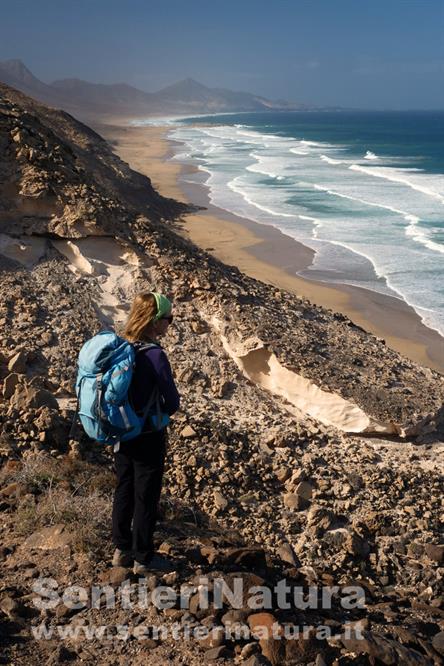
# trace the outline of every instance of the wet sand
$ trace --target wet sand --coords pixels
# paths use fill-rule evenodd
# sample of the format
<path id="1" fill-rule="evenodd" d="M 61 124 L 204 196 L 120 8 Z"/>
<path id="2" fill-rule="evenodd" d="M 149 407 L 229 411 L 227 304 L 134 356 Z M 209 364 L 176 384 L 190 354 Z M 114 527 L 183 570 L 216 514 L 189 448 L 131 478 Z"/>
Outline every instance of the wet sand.
<path id="1" fill-rule="evenodd" d="M 150 177 L 153 185 L 164 196 L 205 206 L 205 210 L 184 217 L 180 232 L 200 247 L 206 250 L 225 263 L 236 266 L 243 272 L 255 278 L 292 292 L 328 309 L 345 314 L 356 324 L 386 341 L 387 345 L 414 361 L 444 373 L 444 338 L 435 331 L 425 326 L 413 308 L 399 298 L 382 295 L 362 288 L 345 285 L 332 285 L 298 277 L 296 273 L 312 264 L 313 251 L 275 228 L 233 215 L 210 204 L 205 186 L 186 184 L 184 179 L 195 167 L 170 160 L 176 143 L 167 139 L 168 127 L 136 127 L 96 124 L 95 128 L 111 142 L 116 153 L 136 170 Z"/>

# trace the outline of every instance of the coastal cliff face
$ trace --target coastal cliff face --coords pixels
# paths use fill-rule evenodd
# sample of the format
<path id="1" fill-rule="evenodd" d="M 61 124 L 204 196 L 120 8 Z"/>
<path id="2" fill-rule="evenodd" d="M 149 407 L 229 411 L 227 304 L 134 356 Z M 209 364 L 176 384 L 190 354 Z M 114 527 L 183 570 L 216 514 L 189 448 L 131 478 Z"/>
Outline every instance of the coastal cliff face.
<path id="1" fill-rule="evenodd" d="M 349 613 L 339 608 L 316 614 L 335 628 L 336 639 L 270 642 L 218 641 L 211 643 L 122 642 L 115 648 L 119 659 L 140 663 L 200 663 L 218 656 L 247 663 L 439 664 L 443 549 L 438 540 L 442 510 L 442 479 L 438 456 L 443 436 L 443 375 L 409 361 L 344 317 L 248 277 L 198 249 L 174 231 L 187 207 L 154 192 L 149 179 L 132 171 L 100 136 L 65 113 L 51 110 L 5 86 L 0 86 L 0 337 L 0 425 L 0 507 L 3 519 L 0 555 L 4 585 L 0 597 L 3 628 L 13 628 L 7 654 L 25 665 L 50 657 L 54 664 L 69 658 L 89 663 L 117 663 L 107 644 L 67 642 L 65 654 L 51 641 L 32 642 L 24 618 L 56 624 L 97 621 L 97 610 L 87 606 L 74 612 L 35 613 L 30 600 L 30 581 L 38 575 L 54 576 L 62 587 L 75 578 L 84 585 L 99 578 L 114 585 L 129 576 L 127 571 L 110 571 L 109 513 L 112 488 L 111 455 L 84 439 L 68 441 L 75 400 L 73 388 L 78 350 L 86 339 L 105 326 L 121 326 L 135 292 L 156 289 L 172 296 L 176 316 L 165 342 L 182 395 L 182 409 L 172 424 L 160 536 L 162 549 L 177 561 L 177 574 L 167 581 L 174 586 L 194 580 L 198 574 L 230 576 L 236 571 L 271 586 L 282 575 L 302 585 L 342 585 L 357 579 L 366 591 L 366 608 Z M 164 622 L 180 620 L 222 627 L 229 623 L 226 614 L 212 615 L 195 605 L 190 612 L 165 613 Z M 280 624 L 314 624 L 303 612 L 273 608 L 270 614 Z M 341 635 L 347 621 L 361 621 L 367 639 L 357 644 Z M 118 606 L 106 621 L 125 622 L 125 611 Z M 246 623 L 248 612 L 235 617 Z"/>

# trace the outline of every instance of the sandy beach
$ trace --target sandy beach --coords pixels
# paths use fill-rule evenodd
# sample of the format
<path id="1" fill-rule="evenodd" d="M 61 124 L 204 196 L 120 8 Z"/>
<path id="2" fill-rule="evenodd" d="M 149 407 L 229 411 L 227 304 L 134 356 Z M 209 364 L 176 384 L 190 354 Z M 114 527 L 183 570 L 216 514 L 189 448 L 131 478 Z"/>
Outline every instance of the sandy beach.
<path id="1" fill-rule="evenodd" d="M 251 220 L 235 216 L 210 204 L 205 187 L 184 183 L 182 177 L 196 168 L 169 160 L 174 153 L 174 142 L 167 139 L 168 127 L 140 127 L 124 126 L 117 123 L 112 125 L 95 125 L 95 129 L 111 143 L 115 152 L 134 169 L 150 177 L 153 185 L 162 195 L 204 206 L 205 210 L 184 217 L 180 232 L 200 247 L 206 250 L 225 263 L 236 266 L 246 274 L 309 299 L 313 303 L 346 315 L 356 324 L 386 341 L 387 345 L 414 361 L 444 373 L 444 338 L 435 331 L 425 326 L 413 308 L 400 299 L 383 295 L 361 288 L 346 285 L 332 286 L 298 277 L 296 273 L 311 264 L 313 251 L 273 227 L 259 224 Z"/>

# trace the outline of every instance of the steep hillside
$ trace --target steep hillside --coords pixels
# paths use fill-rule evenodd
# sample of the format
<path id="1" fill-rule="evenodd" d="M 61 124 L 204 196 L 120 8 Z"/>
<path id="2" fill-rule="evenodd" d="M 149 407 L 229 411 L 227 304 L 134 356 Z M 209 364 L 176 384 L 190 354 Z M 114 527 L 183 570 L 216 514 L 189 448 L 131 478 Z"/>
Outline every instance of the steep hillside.
<path id="1" fill-rule="evenodd" d="M 3 232 L 34 234 L 51 233 L 61 236 L 75 237 L 91 233 L 128 233 L 128 224 L 136 213 L 143 213 L 152 219 L 170 218 L 184 210 L 183 206 L 158 195 L 151 186 L 149 179 L 133 171 L 114 154 L 107 143 L 97 134 L 67 114 L 44 107 L 0 83 L 1 107 L 1 198 L 0 223 Z"/>
<path id="2" fill-rule="evenodd" d="M 402 357 L 344 317 L 248 277 L 197 248 L 174 232 L 185 206 L 156 194 L 148 181 L 119 160 L 102 138 L 67 114 L 51 110 L 2 85 L 0 89 L 0 294 L 0 380 L 3 386 L 0 401 L 0 484 L 1 538 L 0 637 L 8 663 L 34 664 L 38 661 L 96 664 L 196 664 L 220 658 L 231 664 L 440 664 L 442 652 L 442 567 L 444 548 L 439 538 L 442 515 L 442 429 L 443 377 Z M 175 572 L 149 582 L 151 589 L 160 582 L 177 590 L 185 582 L 195 589 L 189 607 L 126 609 L 121 597 L 110 610 L 84 604 L 36 610 L 32 583 L 42 577 L 56 578 L 60 590 L 70 585 L 137 583 L 128 570 L 110 567 L 110 504 L 113 484 L 111 455 L 83 437 L 69 435 L 75 400 L 73 387 L 80 344 L 104 326 L 121 327 L 134 293 L 155 288 L 168 293 L 174 302 L 175 318 L 165 342 L 182 395 L 182 407 L 171 428 L 162 520 L 157 544 L 174 562 Z M 270 592 L 271 607 L 263 613 L 242 601 L 241 608 L 204 609 L 196 593 L 203 577 L 231 582 L 237 575 L 250 585 L 272 587 L 282 578 L 307 593 L 309 586 L 337 586 L 332 608 L 283 607 Z M 136 638 L 136 626 L 159 624 L 215 630 L 209 639 Z M 43 624 L 55 630 L 104 625 L 114 630 L 110 638 L 87 640 L 79 633 L 37 641 L 32 631 Z M 329 626 L 331 636 L 316 637 L 313 630 L 300 639 L 258 637 L 253 627 L 266 624 L 279 627 Z M 356 584 L 365 591 L 365 605 L 349 610 L 339 603 L 344 587 Z M 227 635 L 225 630 L 235 622 L 253 631 L 249 639 Z M 129 625 L 127 640 L 116 638 L 116 626 Z M 364 635 L 346 634 L 351 622 L 358 623 Z"/>

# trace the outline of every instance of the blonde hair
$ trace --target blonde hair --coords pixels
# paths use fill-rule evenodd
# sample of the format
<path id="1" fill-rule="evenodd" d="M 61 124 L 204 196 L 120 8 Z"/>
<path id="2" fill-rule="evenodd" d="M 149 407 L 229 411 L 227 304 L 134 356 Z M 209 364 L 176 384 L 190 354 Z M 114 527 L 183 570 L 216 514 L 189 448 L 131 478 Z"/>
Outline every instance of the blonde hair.
<path id="1" fill-rule="evenodd" d="M 149 292 L 143 292 L 136 295 L 132 304 L 128 319 L 125 326 L 123 335 L 129 342 L 133 342 L 146 339 L 148 332 L 148 328 L 153 321 L 157 313 L 157 307 L 155 298 L 153 294 Z"/>

